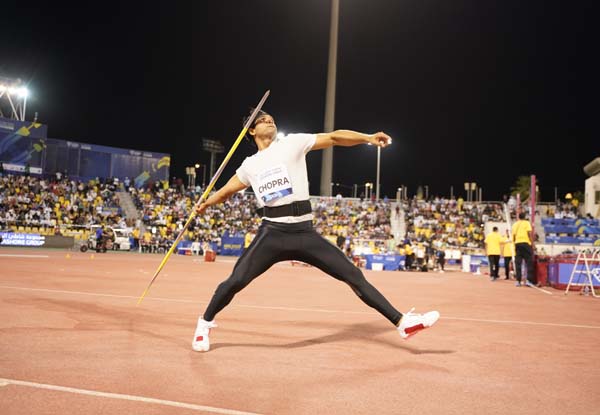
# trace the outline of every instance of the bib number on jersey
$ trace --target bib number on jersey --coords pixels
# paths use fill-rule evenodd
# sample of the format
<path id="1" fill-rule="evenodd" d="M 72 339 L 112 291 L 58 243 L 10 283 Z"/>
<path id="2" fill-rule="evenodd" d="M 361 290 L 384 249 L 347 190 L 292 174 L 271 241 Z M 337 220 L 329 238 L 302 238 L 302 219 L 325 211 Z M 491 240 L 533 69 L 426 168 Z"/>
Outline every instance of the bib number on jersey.
<path id="1" fill-rule="evenodd" d="M 269 169 L 259 174 L 258 179 L 259 185 L 257 190 L 260 198 L 265 204 L 291 194 L 293 193 L 292 185 L 286 167 L 282 164 Z"/>

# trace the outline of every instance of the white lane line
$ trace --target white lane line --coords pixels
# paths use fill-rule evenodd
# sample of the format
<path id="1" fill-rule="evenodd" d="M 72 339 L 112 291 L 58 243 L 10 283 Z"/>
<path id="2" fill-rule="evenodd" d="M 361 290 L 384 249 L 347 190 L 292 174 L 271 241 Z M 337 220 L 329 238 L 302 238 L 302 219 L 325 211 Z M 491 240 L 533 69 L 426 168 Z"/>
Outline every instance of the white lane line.
<path id="1" fill-rule="evenodd" d="M 6 257 L 25 258 L 49 258 L 49 256 L 47 255 L 36 255 L 18 254 L 0 254 L 0 257 Z"/>
<path id="2" fill-rule="evenodd" d="M 523 321 L 503 320 L 481 319 L 468 318 L 454 317 L 439 317 L 445 319 L 462 321 L 481 322 L 488 323 L 511 324 L 534 325 L 544 326 L 561 327 L 577 328 L 592 329 L 600 329 L 600 326 L 580 325 L 574 324 L 552 323 L 539 322 Z"/>
<path id="3" fill-rule="evenodd" d="M 132 395 L 104 392 L 92 390 L 81 389 L 62 386 L 23 381 L 17 380 L 0 378 L 0 382 L 5 382 L 5 384 L 22 386 L 40 389 L 44 389 L 90 396 L 140 402 L 152 404 L 156 404 L 175 407 L 207 412 L 230 415 L 260 415 L 256 413 L 240 411 L 230 409 L 213 407 L 160 399 Z"/>
<path id="4" fill-rule="evenodd" d="M 554 323 L 527 321 L 465 318 L 461 317 L 443 316 L 440 319 L 463 321 L 504 324 L 515 324 L 560 327 L 591 329 L 600 329 L 600 326 L 572 324 L 564 323 Z M 372 315 L 377 313 L 370 311 L 358 311 L 340 310 L 290 307 L 235 304 L 231 304 L 227 307 L 249 308 L 254 309 L 287 311 L 310 312 L 334 314 L 349 314 Z M 9 289 L 72 295 L 83 295 L 95 297 L 103 297 L 125 299 L 140 299 L 136 296 L 75 291 L 22 287 L 0 285 L 0 289 Z M 154 297 L 145 297 L 145 300 L 180 303 L 201 304 L 208 304 L 208 302 L 195 300 Z"/>

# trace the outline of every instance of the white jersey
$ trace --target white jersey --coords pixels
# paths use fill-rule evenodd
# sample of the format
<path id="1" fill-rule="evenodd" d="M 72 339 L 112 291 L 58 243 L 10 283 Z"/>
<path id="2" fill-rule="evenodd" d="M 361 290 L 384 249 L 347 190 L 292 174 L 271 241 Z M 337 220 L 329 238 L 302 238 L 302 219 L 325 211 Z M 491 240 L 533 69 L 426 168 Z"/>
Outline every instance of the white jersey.
<path id="1" fill-rule="evenodd" d="M 242 183 L 253 188 L 259 205 L 273 207 L 309 199 L 309 191 L 305 156 L 312 148 L 316 140 L 316 134 L 292 134 L 273 142 L 269 147 L 245 159 L 235 173 Z M 289 216 L 274 218 L 267 218 L 271 221 L 286 223 L 294 223 L 313 219 L 312 213 L 300 216 Z"/>

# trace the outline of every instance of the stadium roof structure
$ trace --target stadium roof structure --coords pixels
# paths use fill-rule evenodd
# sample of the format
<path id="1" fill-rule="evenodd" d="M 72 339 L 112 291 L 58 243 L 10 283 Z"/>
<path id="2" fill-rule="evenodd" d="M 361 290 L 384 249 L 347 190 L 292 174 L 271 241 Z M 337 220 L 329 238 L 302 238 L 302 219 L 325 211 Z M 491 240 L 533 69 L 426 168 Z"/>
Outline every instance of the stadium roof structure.
<path id="1" fill-rule="evenodd" d="M 587 175 L 591 177 L 600 174 L 600 157 L 597 157 L 586 165 L 585 167 L 584 165 L 584 171 Z"/>

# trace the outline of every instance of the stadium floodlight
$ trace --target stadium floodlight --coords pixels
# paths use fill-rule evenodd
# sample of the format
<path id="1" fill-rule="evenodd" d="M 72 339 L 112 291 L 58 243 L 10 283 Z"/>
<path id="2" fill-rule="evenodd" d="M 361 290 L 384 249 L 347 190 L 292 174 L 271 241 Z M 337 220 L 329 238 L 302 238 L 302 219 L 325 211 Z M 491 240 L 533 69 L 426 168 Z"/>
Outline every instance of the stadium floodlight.
<path id="1" fill-rule="evenodd" d="M 27 99 L 29 95 L 29 91 L 22 81 L 18 78 L 14 79 L 0 76 L 0 117 L 15 119 L 21 121 L 25 121 L 25 115 Z"/>

